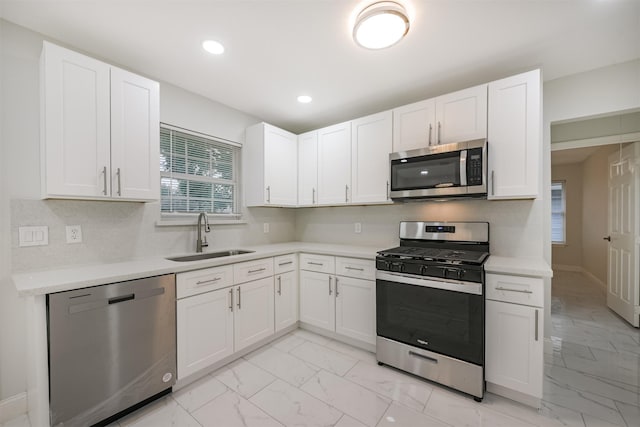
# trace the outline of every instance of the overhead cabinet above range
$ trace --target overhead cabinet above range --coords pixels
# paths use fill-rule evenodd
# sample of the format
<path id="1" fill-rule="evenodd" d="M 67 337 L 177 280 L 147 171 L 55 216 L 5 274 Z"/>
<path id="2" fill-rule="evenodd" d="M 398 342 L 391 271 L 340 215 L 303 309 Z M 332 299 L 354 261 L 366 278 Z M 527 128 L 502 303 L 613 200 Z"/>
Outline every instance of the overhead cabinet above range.
<path id="1" fill-rule="evenodd" d="M 41 122 L 42 198 L 55 198 L 150 201 L 159 199 L 159 83 L 53 44 L 44 42 L 41 58 Z"/>

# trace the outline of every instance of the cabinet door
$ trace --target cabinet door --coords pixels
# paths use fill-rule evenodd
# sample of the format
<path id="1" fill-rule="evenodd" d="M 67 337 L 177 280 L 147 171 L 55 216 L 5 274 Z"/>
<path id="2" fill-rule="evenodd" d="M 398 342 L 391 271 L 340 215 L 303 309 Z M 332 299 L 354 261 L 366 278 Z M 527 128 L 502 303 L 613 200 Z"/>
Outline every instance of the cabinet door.
<path id="1" fill-rule="evenodd" d="M 291 271 L 281 274 L 275 277 L 275 330 L 276 332 L 294 324 L 298 321 L 298 288 L 297 271 Z"/>
<path id="2" fill-rule="evenodd" d="M 318 175 L 318 136 L 317 131 L 313 131 L 298 136 L 298 201 L 299 205 L 313 205 L 317 203 Z"/>
<path id="3" fill-rule="evenodd" d="M 159 200 L 160 177 L 159 172 L 159 83 L 121 69 L 112 67 L 111 72 L 111 175 L 112 197 L 141 200 Z"/>
<path id="4" fill-rule="evenodd" d="M 488 300 L 486 304 L 486 381 L 538 398 L 542 398 L 543 362 L 543 310 L 539 308 Z"/>
<path id="5" fill-rule="evenodd" d="M 386 111 L 352 121 L 351 154 L 352 154 L 351 175 L 352 191 L 350 201 L 354 203 L 383 202 L 389 200 L 389 154 L 392 149 L 392 111 Z"/>
<path id="6" fill-rule="evenodd" d="M 435 99 L 427 100 L 399 107 L 393 110 L 393 152 L 424 148 L 435 143 L 436 122 L 435 117 Z"/>
<path id="7" fill-rule="evenodd" d="M 234 331 L 233 313 L 231 308 L 233 287 L 177 300 L 177 351 L 178 379 L 184 378 L 234 353 L 233 343 Z"/>
<path id="8" fill-rule="evenodd" d="M 337 333 L 372 344 L 376 343 L 375 312 L 375 281 L 337 276 L 335 285 L 336 317 L 335 329 Z"/>
<path id="9" fill-rule="evenodd" d="M 435 144 L 443 144 L 459 142 L 470 140 L 487 138 L 487 84 L 478 86 L 445 95 L 436 98 L 436 117 Z"/>
<path id="10" fill-rule="evenodd" d="M 42 189 L 43 197 L 58 196 L 98 198 L 110 196 L 110 92 L 110 65 L 66 49 L 44 42 L 41 60 L 42 122 L 41 146 L 43 166 Z"/>
<path id="11" fill-rule="evenodd" d="M 270 204 L 282 206 L 297 206 L 297 162 L 298 158 L 297 149 L 297 136 L 291 133 L 270 125 L 265 125 L 264 132 L 264 164 L 265 200 L 266 204 Z"/>
<path id="12" fill-rule="evenodd" d="M 333 331 L 335 330 L 335 309 L 333 276 L 322 273 L 306 271 L 300 271 L 300 285 L 299 289 L 300 295 L 300 321 L 305 322 L 318 327 Z"/>
<path id="13" fill-rule="evenodd" d="M 539 171 L 541 167 L 541 110 L 540 73 L 538 69 L 530 72 L 503 79 L 489 84 L 489 140 L 488 160 L 489 180 L 488 199 L 498 199 L 537 198 L 539 191 Z"/>
<path id="14" fill-rule="evenodd" d="M 322 129 L 318 131 L 318 204 L 341 204 L 348 203 L 350 199 L 351 171 L 351 123 L 347 122 Z"/>
<path id="15" fill-rule="evenodd" d="M 273 276 L 236 286 L 234 337 L 235 351 L 238 351 L 267 337 L 274 333 L 274 293 Z"/>

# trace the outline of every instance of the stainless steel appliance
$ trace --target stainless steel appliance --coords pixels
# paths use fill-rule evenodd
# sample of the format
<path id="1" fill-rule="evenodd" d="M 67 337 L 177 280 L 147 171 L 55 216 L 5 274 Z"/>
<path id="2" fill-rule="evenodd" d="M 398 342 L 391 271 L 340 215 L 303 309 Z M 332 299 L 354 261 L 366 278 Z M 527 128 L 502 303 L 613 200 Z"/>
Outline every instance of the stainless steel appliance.
<path id="1" fill-rule="evenodd" d="M 148 399 L 171 391 L 176 375 L 176 354 L 175 275 L 171 274 L 51 294 L 47 296 L 49 343 L 50 421 L 52 426 L 87 426 L 96 424 Z"/>
<path id="2" fill-rule="evenodd" d="M 413 199 L 461 197 L 487 197 L 487 140 L 481 139 L 459 143 L 431 146 L 427 148 L 394 153 L 390 153 L 390 174 L 391 178 L 390 197 L 394 200 L 399 201 Z"/>
<path id="3" fill-rule="evenodd" d="M 484 263 L 489 254 L 489 224 L 485 222 L 400 222 L 400 247 L 379 251 L 376 261 L 376 277 L 377 359 L 380 364 L 386 364 L 467 393 L 480 401 L 484 394 Z"/>

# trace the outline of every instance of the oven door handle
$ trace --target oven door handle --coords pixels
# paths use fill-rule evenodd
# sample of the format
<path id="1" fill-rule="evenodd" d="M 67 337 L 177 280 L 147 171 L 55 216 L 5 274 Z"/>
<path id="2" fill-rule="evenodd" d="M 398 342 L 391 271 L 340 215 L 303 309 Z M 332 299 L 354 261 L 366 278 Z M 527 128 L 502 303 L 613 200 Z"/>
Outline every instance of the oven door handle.
<path id="1" fill-rule="evenodd" d="M 432 288 L 477 295 L 483 295 L 483 284 L 481 283 L 469 282 L 440 278 L 434 280 L 427 278 L 421 278 L 413 277 L 409 275 L 400 273 L 392 273 L 377 270 L 376 273 L 376 279 L 396 283 L 399 285 L 415 285 L 428 288 Z"/>

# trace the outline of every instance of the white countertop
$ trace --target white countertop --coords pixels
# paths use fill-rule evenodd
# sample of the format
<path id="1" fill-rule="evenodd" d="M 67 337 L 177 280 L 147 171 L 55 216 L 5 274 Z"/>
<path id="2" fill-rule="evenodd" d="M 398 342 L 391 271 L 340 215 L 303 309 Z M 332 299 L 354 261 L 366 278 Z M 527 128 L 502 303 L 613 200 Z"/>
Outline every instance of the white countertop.
<path id="1" fill-rule="evenodd" d="M 11 276 L 20 296 L 40 295 L 129 280 L 158 275 L 182 272 L 235 263 L 296 252 L 303 252 L 368 259 L 374 259 L 380 247 L 369 247 L 299 242 L 284 243 L 256 246 L 243 246 L 237 249 L 253 250 L 251 253 L 197 261 L 183 262 L 170 261 L 162 257 L 155 257 L 124 262 L 87 265 L 33 272 L 18 273 Z M 217 252 L 219 249 L 213 249 L 209 252 Z"/>
<path id="2" fill-rule="evenodd" d="M 553 272 L 549 265 L 542 259 L 536 258 L 528 258 L 506 257 L 491 255 L 484 265 L 486 273 L 496 273 L 509 274 L 547 278 L 551 278 L 553 276 Z"/>

